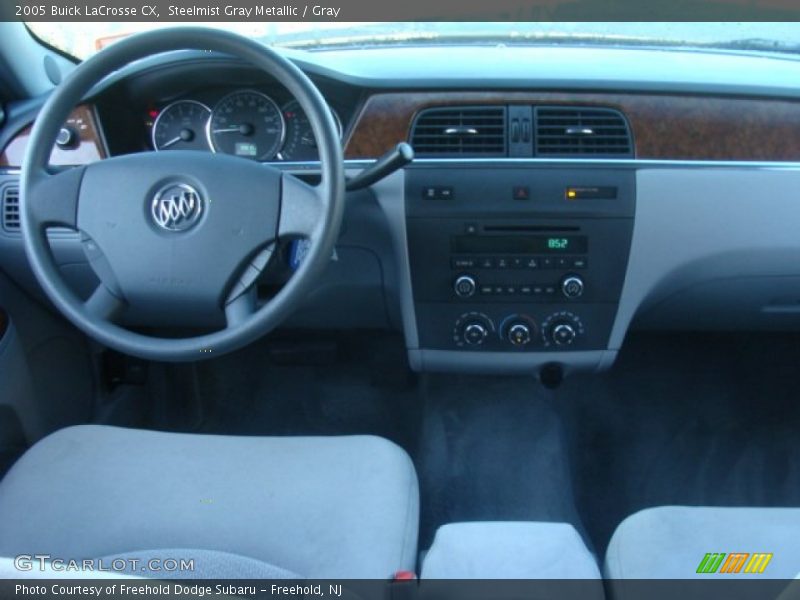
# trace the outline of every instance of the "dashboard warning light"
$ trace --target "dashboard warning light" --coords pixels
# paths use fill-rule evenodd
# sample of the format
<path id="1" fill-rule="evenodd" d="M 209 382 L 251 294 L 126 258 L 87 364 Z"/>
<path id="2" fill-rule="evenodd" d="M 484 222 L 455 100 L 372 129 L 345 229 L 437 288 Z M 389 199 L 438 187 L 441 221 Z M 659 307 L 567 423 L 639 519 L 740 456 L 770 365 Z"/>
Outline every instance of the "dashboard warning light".
<path id="1" fill-rule="evenodd" d="M 568 189 L 566 193 L 567 198 L 569 199 L 573 199 L 577 198 L 577 194 L 576 190 L 572 189 Z"/>

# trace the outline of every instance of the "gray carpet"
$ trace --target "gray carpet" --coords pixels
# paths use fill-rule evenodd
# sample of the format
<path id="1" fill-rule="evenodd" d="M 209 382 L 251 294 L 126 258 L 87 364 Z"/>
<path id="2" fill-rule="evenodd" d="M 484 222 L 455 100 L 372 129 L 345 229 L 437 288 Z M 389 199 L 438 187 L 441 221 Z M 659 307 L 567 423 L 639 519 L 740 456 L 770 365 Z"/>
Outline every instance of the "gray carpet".
<path id="1" fill-rule="evenodd" d="M 616 525 L 627 515 L 646 507 L 667 504 L 753 506 L 800 506 L 800 396 L 797 392 L 800 345 L 796 336 L 764 335 L 637 335 L 628 340 L 614 369 L 601 377 L 579 377 L 568 380 L 557 393 L 558 404 L 571 433 L 574 478 L 580 512 L 598 548 L 603 551 Z"/>
<path id="2" fill-rule="evenodd" d="M 615 367 L 607 374 L 572 377 L 555 391 L 547 391 L 530 379 L 431 375 L 417 378 L 407 372 L 401 338 L 370 333 L 331 338 L 319 346 L 299 350 L 264 341 L 237 353 L 195 366 L 193 376 L 195 393 L 192 401 L 182 400 L 200 416 L 200 431 L 252 435 L 341 434 L 370 433 L 387 437 L 407 449 L 414 459 L 421 482 L 422 504 L 421 548 L 427 547 L 438 525 L 459 520 L 499 519 L 559 520 L 573 523 L 601 556 L 616 525 L 626 516 L 644 507 L 666 504 L 800 506 L 800 397 L 797 393 L 800 337 L 776 335 L 673 335 L 641 334 L 630 336 Z M 154 402 L 163 404 L 176 401 L 166 396 Z"/>
<path id="3" fill-rule="evenodd" d="M 582 532 L 583 527 L 574 504 L 567 449 L 560 420 L 551 406 L 552 394 L 528 378 L 435 376 L 428 379 L 424 388 L 425 412 L 418 465 L 422 495 L 422 517 L 421 546 L 429 543 L 436 528 L 443 523 L 480 520 L 517 520 L 569 522 Z"/>

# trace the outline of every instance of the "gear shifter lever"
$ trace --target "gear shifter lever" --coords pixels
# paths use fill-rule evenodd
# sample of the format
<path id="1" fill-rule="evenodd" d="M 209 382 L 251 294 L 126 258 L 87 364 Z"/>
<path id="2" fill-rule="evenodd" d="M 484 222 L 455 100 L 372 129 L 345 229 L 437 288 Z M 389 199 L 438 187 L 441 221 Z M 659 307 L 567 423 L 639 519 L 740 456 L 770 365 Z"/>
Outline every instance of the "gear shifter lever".
<path id="1" fill-rule="evenodd" d="M 346 183 L 346 190 L 351 191 L 361 189 L 369 186 L 386 177 L 397 170 L 412 162 L 414 158 L 414 152 L 412 147 L 408 143 L 402 142 L 388 152 L 379 158 L 372 164 L 360 172 Z"/>

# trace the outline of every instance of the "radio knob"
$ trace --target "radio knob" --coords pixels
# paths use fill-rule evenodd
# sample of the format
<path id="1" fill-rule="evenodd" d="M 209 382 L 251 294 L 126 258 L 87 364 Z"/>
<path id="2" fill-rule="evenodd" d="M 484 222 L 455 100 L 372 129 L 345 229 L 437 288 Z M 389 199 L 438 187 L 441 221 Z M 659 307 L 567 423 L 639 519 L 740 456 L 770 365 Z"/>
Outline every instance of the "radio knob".
<path id="1" fill-rule="evenodd" d="M 466 343 L 474 346 L 482 344 L 488 335 L 488 329 L 484 324 L 478 321 L 473 321 L 467 323 L 464 327 L 462 335 L 463 338 Z"/>
<path id="2" fill-rule="evenodd" d="M 476 293 L 477 285 L 475 280 L 472 276 L 466 275 L 462 275 L 455 280 L 454 289 L 456 295 L 462 298 L 467 298 L 472 296 Z"/>
<path id="3" fill-rule="evenodd" d="M 531 328 L 525 323 L 519 322 L 512 324 L 508 329 L 507 338 L 512 345 L 519 346 L 524 346 L 531 342 L 532 336 Z"/>
<path id="4" fill-rule="evenodd" d="M 568 323 L 558 323 L 551 329 L 551 337 L 554 343 L 559 346 L 563 346 L 570 345 L 575 340 L 577 333 L 574 327 Z"/>
<path id="5" fill-rule="evenodd" d="M 571 299 L 579 298 L 584 293 L 584 284 L 582 278 L 576 275 L 569 275 L 564 278 L 561 284 L 561 290 L 564 296 Z"/>

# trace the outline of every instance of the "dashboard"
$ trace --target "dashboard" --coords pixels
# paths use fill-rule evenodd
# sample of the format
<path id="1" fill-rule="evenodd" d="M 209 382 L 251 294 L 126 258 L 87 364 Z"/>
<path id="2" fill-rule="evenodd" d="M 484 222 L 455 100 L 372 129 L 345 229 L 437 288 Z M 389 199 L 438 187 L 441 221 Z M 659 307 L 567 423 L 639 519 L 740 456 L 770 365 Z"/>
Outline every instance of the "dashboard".
<path id="1" fill-rule="evenodd" d="M 212 90 L 175 100 L 165 105 L 156 105 L 148 110 L 145 126 L 149 130 L 153 149 L 157 151 L 180 150 L 197 150 L 228 154 L 264 162 L 277 160 L 306 161 L 319 159 L 314 135 L 307 117 L 295 99 L 277 100 L 256 89 L 236 89 L 232 90 Z M 335 110 L 331 109 L 341 139 L 342 129 L 341 120 Z"/>
<path id="2" fill-rule="evenodd" d="M 520 372 L 599 370 L 611 365 L 630 328 L 716 330 L 800 330 L 800 207 L 794 192 L 800 182 L 800 85 L 800 63 L 766 56 L 633 49 L 543 48 L 407 48 L 286 52 L 318 85 L 339 127 L 349 177 L 403 140 L 415 147 L 416 159 L 402 170 L 364 190 L 348 193 L 344 224 L 334 259 L 315 293 L 299 308 L 289 325 L 304 328 L 389 328 L 403 332 L 411 366 L 419 371 Z M 126 153 L 183 149 L 234 154 L 313 180 L 318 170 L 315 143 L 304 115 L 288 92 L 269 77 L 225 56 L 183 52 L 140 61 L 103 82 L 71 116 L 50 160 L 55 164 L 83 164 Z M 19 111 L 0 137 L 0 191 L 4 199 L 0 237 L 0 268 L 38 295 L 13 225 L 16 175 L 36 106 Z M 75 233 L 55 230 L 50 239 L 64 272 L 78 290 L 92 290 L 94 277 Z M 281 287 L 303 256 L 295 242 L 281 248 L 257 285 L 264 299 Z M 191 328 L 214 323 L 184 323 Z"/>
<path id="3" fill-rule="evenodd" d="M 307 118 L 300 106 L 284 87 L 263 74 L 239 64 L 217 64 L 211 67 L 188 64 L 181 69 L 163 69 L 122 80 L 105 92 L 96 106 L 98 119 L 103 125 L 111 155 L 143 151 L 193 150 L 224 153 L 262 162 L 290 162 L 318 160 L 315 140 Z M 317 84 L 327 99 L 332 116 L 341 136 L 349 123 L 358 100 L 358 92 L 325 80 L 316 80 Z"/>

